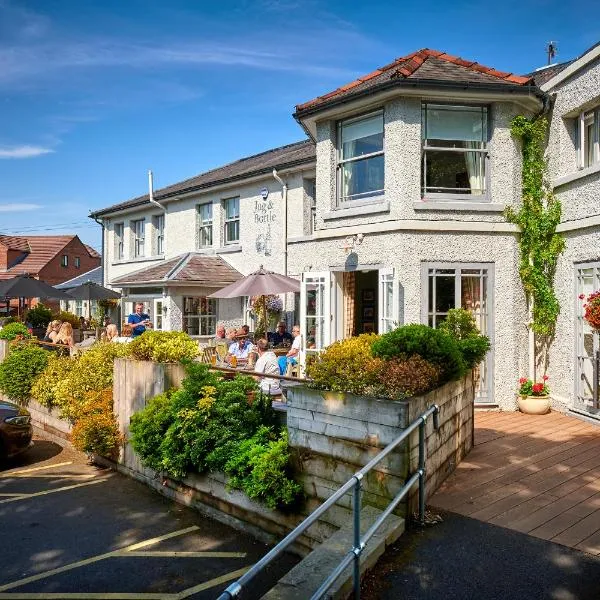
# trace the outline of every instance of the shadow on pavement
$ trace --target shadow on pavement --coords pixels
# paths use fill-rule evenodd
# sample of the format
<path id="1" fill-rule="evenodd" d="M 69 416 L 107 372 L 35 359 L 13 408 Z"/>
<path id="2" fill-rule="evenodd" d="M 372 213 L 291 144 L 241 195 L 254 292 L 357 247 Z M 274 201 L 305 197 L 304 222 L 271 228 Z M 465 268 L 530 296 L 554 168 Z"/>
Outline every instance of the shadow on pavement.
<path id="1" fill-rule="evenodd" d="M 64 450 L 61 446 L 53 442 L 39 439 L 34 439 L 34 446 L 30 448 L 26 451 L 10 459 L 0 467 L 0 471 L 12 469 L 20 467 L 30 466 L 53 458 L 59 455 Z"/>

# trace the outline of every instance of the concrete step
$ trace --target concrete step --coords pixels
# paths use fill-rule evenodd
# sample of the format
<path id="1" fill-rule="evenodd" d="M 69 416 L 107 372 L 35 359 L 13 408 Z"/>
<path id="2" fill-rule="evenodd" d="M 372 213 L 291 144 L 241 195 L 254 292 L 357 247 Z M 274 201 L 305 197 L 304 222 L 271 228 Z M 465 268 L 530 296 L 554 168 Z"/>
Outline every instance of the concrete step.
<path id="1" fill-rule="evenodd" d="M 316 591 L 352 547 L 353 539 L 353 529 L 351 519 L 348 523 L 307 556 L 281 579 L 262 599 L 266 600 L 306 600 Z M 373 567 L 388 546 L 398 539 L 405 529 L 405 520 L 392 514 L 367 544 L 361 556 L 361 576 L 367 570 Z M 327 598 L 338 600 L 346 599 L 352 590 L 353 580 L 353 569 L 351 564 L 340 576 L 328 593 Z M 363 535 L 383 511 L 367 505 L 361 511 L 361 532 Z"/>

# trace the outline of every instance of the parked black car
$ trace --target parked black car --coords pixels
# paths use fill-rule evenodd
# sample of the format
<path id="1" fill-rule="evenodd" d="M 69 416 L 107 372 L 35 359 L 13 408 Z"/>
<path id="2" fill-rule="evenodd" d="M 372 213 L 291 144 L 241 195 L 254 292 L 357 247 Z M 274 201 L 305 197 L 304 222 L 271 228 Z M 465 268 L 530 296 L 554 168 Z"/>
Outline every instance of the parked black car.
<path id="1" fill-rule="evenodd" d="M 32 444 L 32 435 L 33 433 L 30 414 L 28 410 L 18 405 L 8 401 L 0 400 L 0 464 L 4 462 L 8 459 L 28 449 Z"/>

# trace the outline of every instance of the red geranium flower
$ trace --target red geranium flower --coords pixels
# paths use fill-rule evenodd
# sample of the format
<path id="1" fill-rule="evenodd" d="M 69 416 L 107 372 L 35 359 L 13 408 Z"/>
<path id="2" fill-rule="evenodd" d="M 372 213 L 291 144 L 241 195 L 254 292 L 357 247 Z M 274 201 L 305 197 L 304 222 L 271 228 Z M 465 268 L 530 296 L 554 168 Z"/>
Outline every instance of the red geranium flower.
<path id="1" fill-rule="evenodd" d="M 522 384 L 527 382 L 527 378 L 522 377 L 522 378 L 519 379 L 519 383 Z"/>

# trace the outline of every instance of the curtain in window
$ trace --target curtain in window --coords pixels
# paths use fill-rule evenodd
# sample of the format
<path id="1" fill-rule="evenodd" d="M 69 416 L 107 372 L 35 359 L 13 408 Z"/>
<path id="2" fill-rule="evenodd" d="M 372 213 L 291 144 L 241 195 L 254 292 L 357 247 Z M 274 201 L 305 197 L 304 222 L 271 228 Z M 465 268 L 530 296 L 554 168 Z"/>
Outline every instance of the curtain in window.
<path id="1" fill-rule="evenodd" d="M 480 195 L 484 193 L 484 172 L 483 165 L 484 155 L 480 152 L 465 152 L 465 158 L 471 194 L 476 195 Z M 479 149 L 482 145 L 478 142 L 470 141 L 465 141 L 465 147 L 469 149 Z"/>
<path id="2" fill-rule="evenodd" d="M 355 272 L 343 272 L 343 287 L 344 309 L 344 338 L 352 337 L 355 333 L 354 323 L 355 319 Z"/>

